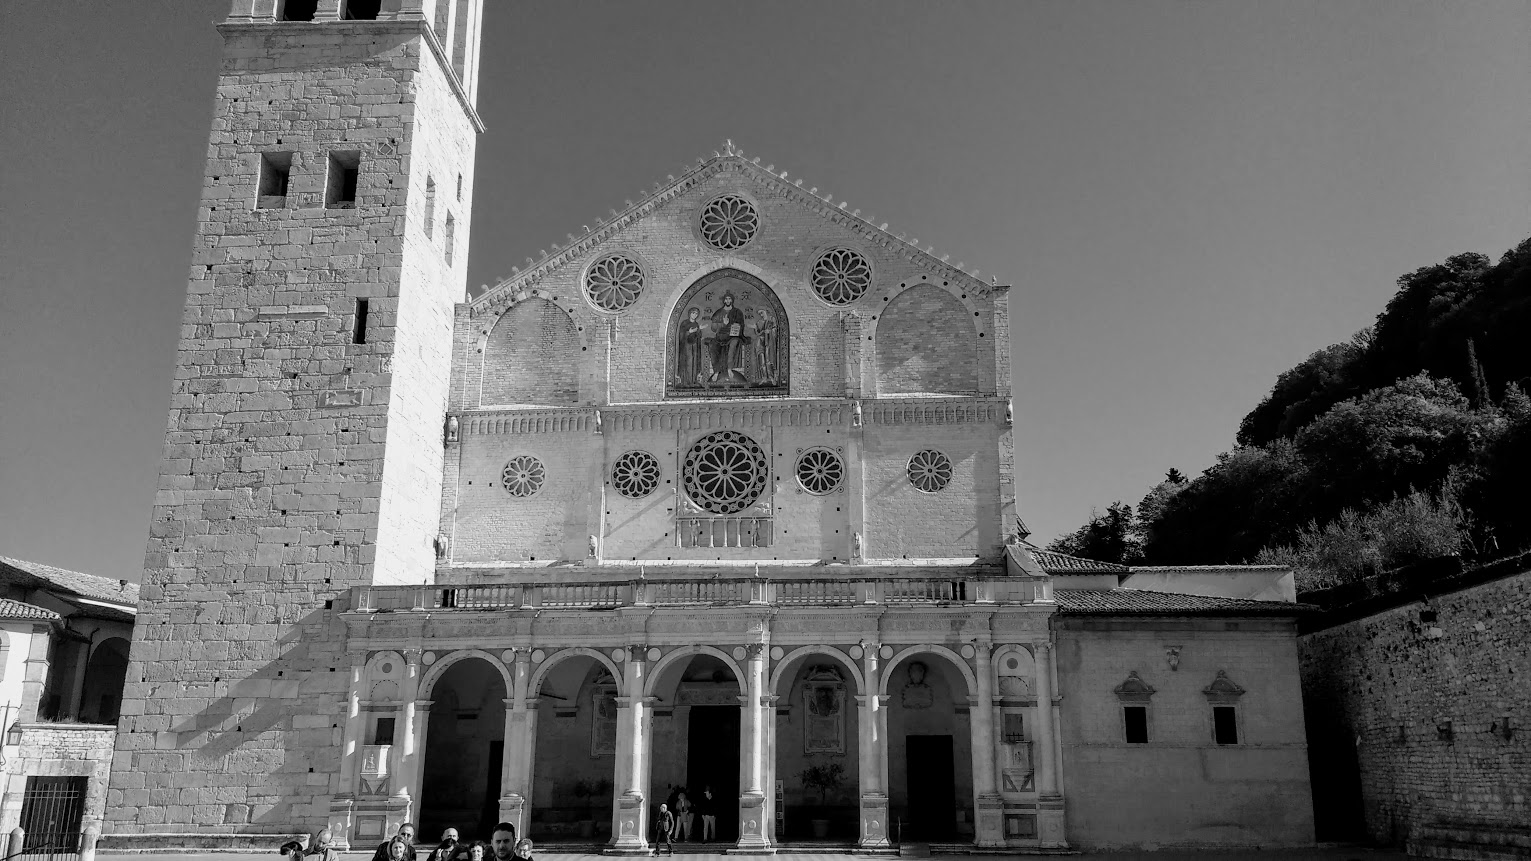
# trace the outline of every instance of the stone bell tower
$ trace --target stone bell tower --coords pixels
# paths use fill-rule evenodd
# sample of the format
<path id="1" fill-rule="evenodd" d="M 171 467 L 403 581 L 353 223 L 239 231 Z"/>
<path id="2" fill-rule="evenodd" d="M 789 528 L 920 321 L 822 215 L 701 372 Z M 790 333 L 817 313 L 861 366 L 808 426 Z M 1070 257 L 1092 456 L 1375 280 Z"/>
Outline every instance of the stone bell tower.
<path id="1" fill-rule="evenodd" d="M 342 747 L 359 743 L 347 730 L 347 688 L 363 657 L 347 654 L 338 598 L 352 585 L 429 583 L 434 569 L 454 304 L 464 297 L 475 140 L 482 126 L 474 109 L 482 0 L 236 0 L 218 30 L 225 41 L 162 462 L 110 788 L 103 848 L 161 848 L 192 834 L 200 846 L 269 845 L 270 836 L 321 826 L 349 805 L 341 775 Z M 399 817 L 413 807 L 406 794 L 394 798 Z"/>

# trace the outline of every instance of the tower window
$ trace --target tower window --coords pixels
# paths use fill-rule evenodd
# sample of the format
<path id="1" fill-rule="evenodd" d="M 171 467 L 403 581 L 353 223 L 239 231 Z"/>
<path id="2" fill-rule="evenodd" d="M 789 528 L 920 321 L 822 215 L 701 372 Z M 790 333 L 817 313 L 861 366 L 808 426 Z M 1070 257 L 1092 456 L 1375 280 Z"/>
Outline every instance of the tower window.
<path id="1" fill-rule="evenodd" d="M 343 18 L 349 20 L 377 20 L 381 4 L 380 0 L 346 0 L 344 10 Z"/>
<path id="2" fill-rule="evenodd" d="M 317 0 L 284 0 L 281 5 L 281 11 L 278 17 L 284 21 L 313 21 L 316 12 Z"/>
<path id="3" fill-rule="evenodd" d="M 1123 712 L 1125 735 L 1125 742 L 1131 744 L 1148 744 L 1147 706 L 1128 705 L 1123 707 Z"/>
<path id="4" fill-rule="evenodd" d="M 455 231 L 455 217 L 449 212 L 445 220 L 444 231 L 444 258 L 447 265 L 451 266 L 453 262 Z"/>
<path id="5" fill-rule="evenodd" d="M 369 299 L 359 298 L 356 302 L 353 320 L 352 344 L 366 344 L 367 321 L 369 308 Z"/>
<path id="6" fill-rule="evenodd" d="M 355 151 L 331 151 L 329 158 L 325 208 L 354 208 L 356 203 L 360 153 Z"/>
<path id="7" fill-rule="evenodd" d="M 1220 745 L 1235 745 L 1239 743 L 1238 735 L 1236 706 L 1212 706 L 1215 742 Z"/>
<path id="8" fill-rule="evenodd" d="M 425 197 L 424 231 L 428 237 L 433 236 L 433 229 L 436 189 L 435 180 L 428 175 L 426 184 Z"/>
<path id="9" fill-rule="evenodd" d="M 456 179 L 456 198 L 460 203 L 462 199 L 463 183 L 463 177 L 461 173 L 458 173 Z"/>
<path id="10" fill-rule="evenodd" d="M 285 208 L 287 204 L 287 197 L 292 158 L 292 152 L 268 152 L 261 154 L 257 208 Z"/>

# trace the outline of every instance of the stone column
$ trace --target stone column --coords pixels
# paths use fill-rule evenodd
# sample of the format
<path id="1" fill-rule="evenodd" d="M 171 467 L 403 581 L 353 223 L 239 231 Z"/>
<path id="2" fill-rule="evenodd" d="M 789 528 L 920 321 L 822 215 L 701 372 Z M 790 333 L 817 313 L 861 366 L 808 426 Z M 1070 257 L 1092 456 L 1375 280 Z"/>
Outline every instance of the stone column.
<path id="1" fill-rule="evenodd" d="M 317 22 L 320 21 L 331 21 L 340 20 L 340 16 L 342 0 L 318 0 L 313 20 Z"/>
<path id="2" fill-rule="evenodd" d="M 1038 832 L 1042 847 L 1065 847 L 1064 804 L 1058 787 L 1056 753 L 1056 725 L 1053 703 L 1053 673 L 1052 644 L 1045 642 L 1034 644 L 1037 687 L 1037 732 L 1033 750 L 1038 794 Z"/>
<path id="3" fill-rule="evenodd" d="M 415 741 L 416 721 L 421 652 L 417 649 L 404 650 L 405 669 L 401 687 L 402 713 L 402 729 L 395 737 L 394 752 L 394 768 L 390 770 L 394 776 L 393 797 L 413 799 L 415 773 L 414 768 L 419 757 Z"/>
<path id="4" fill-rule="evenodd" d="M 48 657 L 51 633 L 51 627 L 47 624 L 34 624 L 25 660 L 22 686 L 22 698 L 18 712 L 17 721 L 21 723 L 37 722 L 41 701 L 45 691 L 49 668 Z M 9 727 L 0 728 L 1 733 Z"/>
<path id="5" fill-rule="evenodd" d="M 405 777 L 410 800 L 409 813 L 410 820 L 417 823 L 423 806 L 423 774 L 428 736 L 428 727 L 430 720 L 431 700 L 416 700 L 414 726 L 409 741 L 412 748 L 405 753 L 409 771 Z"/>
<path id="6" fill-rule="evenodd" d="M 878 644 L 862 642 L 862 665 L 863 689 L 856 699 L 858 706 L 858 735 L 860 799 L 860 823 L 859 846 L 864 849 L 886 849 L 890 844 L 887 827 L 888 801 L 884 768 L 886 757 L 885 713 L 883 700 L 877 693 L 880 687 Z"/>
<path id="7" fill-rule="evenodd" d="M 500 819 L 517 825 L 517 834 L 526 834 L 531 782 L 531 771 L 535 754 L 537 712 L 534 703 L 528 702 L 531 669 L 529 653 L 523 650 L 516 653 L 514 658 L 511 696 L 505 700 L 504 757 L 502 761 L 501 794 L 499 801 Z"/>
<path id="8" fill-rule="evenodd" d="M 744 791 L 739 798 L 739 836 L 735 851 L 754 853 L 774 853 L 768 834 L 770 824 L 766 820 L 767 809 L 762 783 L 764 771 L 763 756 L 765 750 L 763 701 L 767 693 L 765 671 L 766 643 L 748 643 L 745 647 L 747 653 L 741 718 L 744 771 Z"/>
<path id="9" fill-rule="evenodd" d="M 614 813 L 616 827 L 609 851 L 615 854 L 647 854 L 649 847 L 647 841 L 648 812 L 644 794 L 645 761 L 649 741 L 645 732 L 646 690 L 646 647 L 639 645 L 630 648 L 623 680 L 623 695 L 617 697 L 618 711 Z"/>
<path id="10" fill-rule="evenodd" d="M 971 748 L 975 803 L 975 842 L 982 847 L 1004 846 L 1003 815 L 1003 801 L 998 792 L 994 764 L 995 737 L 993 719 L 993 680 L 991 642 L 981 641 L 974 644 L 976 692 L 970 703 Z"/>
<path id="11" fill-rule="evenodd" d="M 358 651 L 352 653 L 342 743 L 342 756 L 339 788 L 330 805 L 329 822 L 333 845 L 339 850 L 348 849 L 353 827 L 354 802 L 357 789 L 361 742 L 363 730 L 360 705 L 363 693 L 366 653 Z"/>
<path id="12" fill-rule="evenodd" d="M 764 734 L 765 749 L 763 756 L 764 773 L 762 779 L 762 789 L 765 797 L 764 814 L 764 828 L 774 844 L 776 838 L 775 829 L 777 811 L 775 797 L 778 725 L 779 721 L 778 710 L 779 696 L 773 693 L 762 698 L 762 710 L 765 729 Z"/>

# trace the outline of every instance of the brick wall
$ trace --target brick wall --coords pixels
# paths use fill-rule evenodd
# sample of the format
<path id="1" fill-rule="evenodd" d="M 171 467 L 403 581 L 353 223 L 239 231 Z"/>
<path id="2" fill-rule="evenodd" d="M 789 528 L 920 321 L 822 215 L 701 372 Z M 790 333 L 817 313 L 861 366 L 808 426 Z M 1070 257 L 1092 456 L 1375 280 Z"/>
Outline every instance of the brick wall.
<path id="1" fill-rule="evenodd" d="M 496 405 L 533 404 L 580 404 L 580 371 L 583 360 L 580 337 L 569 314 L 550 301 L 534 297 L 512 306 L 495 324 L 488 337 L 484 352 L 483 403 Z"/>
<path id="2" fill-rule="evenodd" d="M 1473 841 L 1488 843 L 1513 828 L 1524 828 L 1531 819 L 1531 736 L 1519 728 L 1531 719 L 1531 693 L 1524 676 L 1531 667 L 1531 643 L 1526 636 L 1531 617 L 1531 571 L 1441 594 L 1433 594 L 1303 635 L 1300 649 L 1304 694 L 1314 749 L 1313 774 L 1320 808 L 1363 819 L 1365 837 L 1391 845 L 1428 837 L 1441 826 L 1460 825 Z M 1350 837 L 1344 817 L 1321 820 L 1328 837 Z M 1507 715 L 1515 730 L 1509 738 L 1499 731 Z"/>
<path id="3" fill-rule="evenodd" d="M 973 314 L 955 296 L 933 285 L 921 284 L 898 294 L 886 307 L 876 328 L 877 377 L 879 394 L 914 393 L 972 393 L 978 390 L 976 336 L 972 324 Z"/>
<path id="4" fill-rule="evenodd" d="M 1292 620 L 1092 618 L 1056 617 L 1064 786 L 1069 844 L 1080 848 L 1239 845 L 1254 847 L 1307 844 L 1313 841 L 1313 818 L 1296 651 L 1296 633 Z M 1213 682 L 1219 669 L 1246 691 L 1237 701 L 1240 744 L 1224 747 L 1213 743 L 1211 706 L 1202 691 Z M 1134 671 L 1155 690 L 1149 705 L 1149 744 L 1126 744 L 1120 702 L 1113 690 Z M 1180 646 L 1178 669 L 1169 668 L 1165 647 Z"/>

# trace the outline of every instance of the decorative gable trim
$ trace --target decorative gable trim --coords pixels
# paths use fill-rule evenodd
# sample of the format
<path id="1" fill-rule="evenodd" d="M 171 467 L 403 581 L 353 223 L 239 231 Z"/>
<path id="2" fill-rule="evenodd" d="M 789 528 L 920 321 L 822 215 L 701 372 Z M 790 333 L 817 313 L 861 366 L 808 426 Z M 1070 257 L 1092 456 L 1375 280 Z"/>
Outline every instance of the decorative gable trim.
<path id="1" fill-rule="evenodd" d="M 1137 671 L 1130 671 L 1127 678 L 1113 690 L 1120 702 L 1134 704 L 1147 704 L 1154 693 L 1156 693 L 1155 689 L 1139 677 Z"/>
<path id="2" fill-rule="evenodd" d="M 1202 691 L 1210 703 L 1231 705 L 1236 703 L 1245 691 L 1244 689 L 1229 678 L 1224 670 L 1218 670 L 1214 681 Z"/>
<path id="3" fill-rule="evenodd" d="M 610 219 L 600 218 L 579 237 L 569 234 L 567 246 L 553 244 L 550 250 L 542 250 L 540 259 L 527 258 L 528 268 L 502 280 L 469 304 L 472 318 L 501 311 L 507 297 L 532 288 L 567 265 L 580 262 L 599 245 L 711 177 L 726 172 L 738 173 L 761 190 L 762 196 L 774 196 L 793 201 L 859 236 L 863 242 L 883 248 L 935 277 L 966 282 L 968 291 L 986 298 L 996 285 L 979 280 L 979 270 L 966 271 L 963 263 L 949 264 L 947 255 L 936 257 L 933 247 L 919 248 L 918 240 L 889 232 L 887 223 L 876 225 L 858 209 L 846 212 L 847 202 L 835 205 L 830 194 L 819 195 L 817 186 L 804 191 L 801 179 L 789 182 L 787 171 L 776 173 L 774 165 L 760 166 L 759 156 L 749 160 L 730 142 L 710 159 L 699 158 L 697 164 L 677 178 L 672 175 L 635 203 L 629 200 L 622 211 L 612 210 Z"/>

